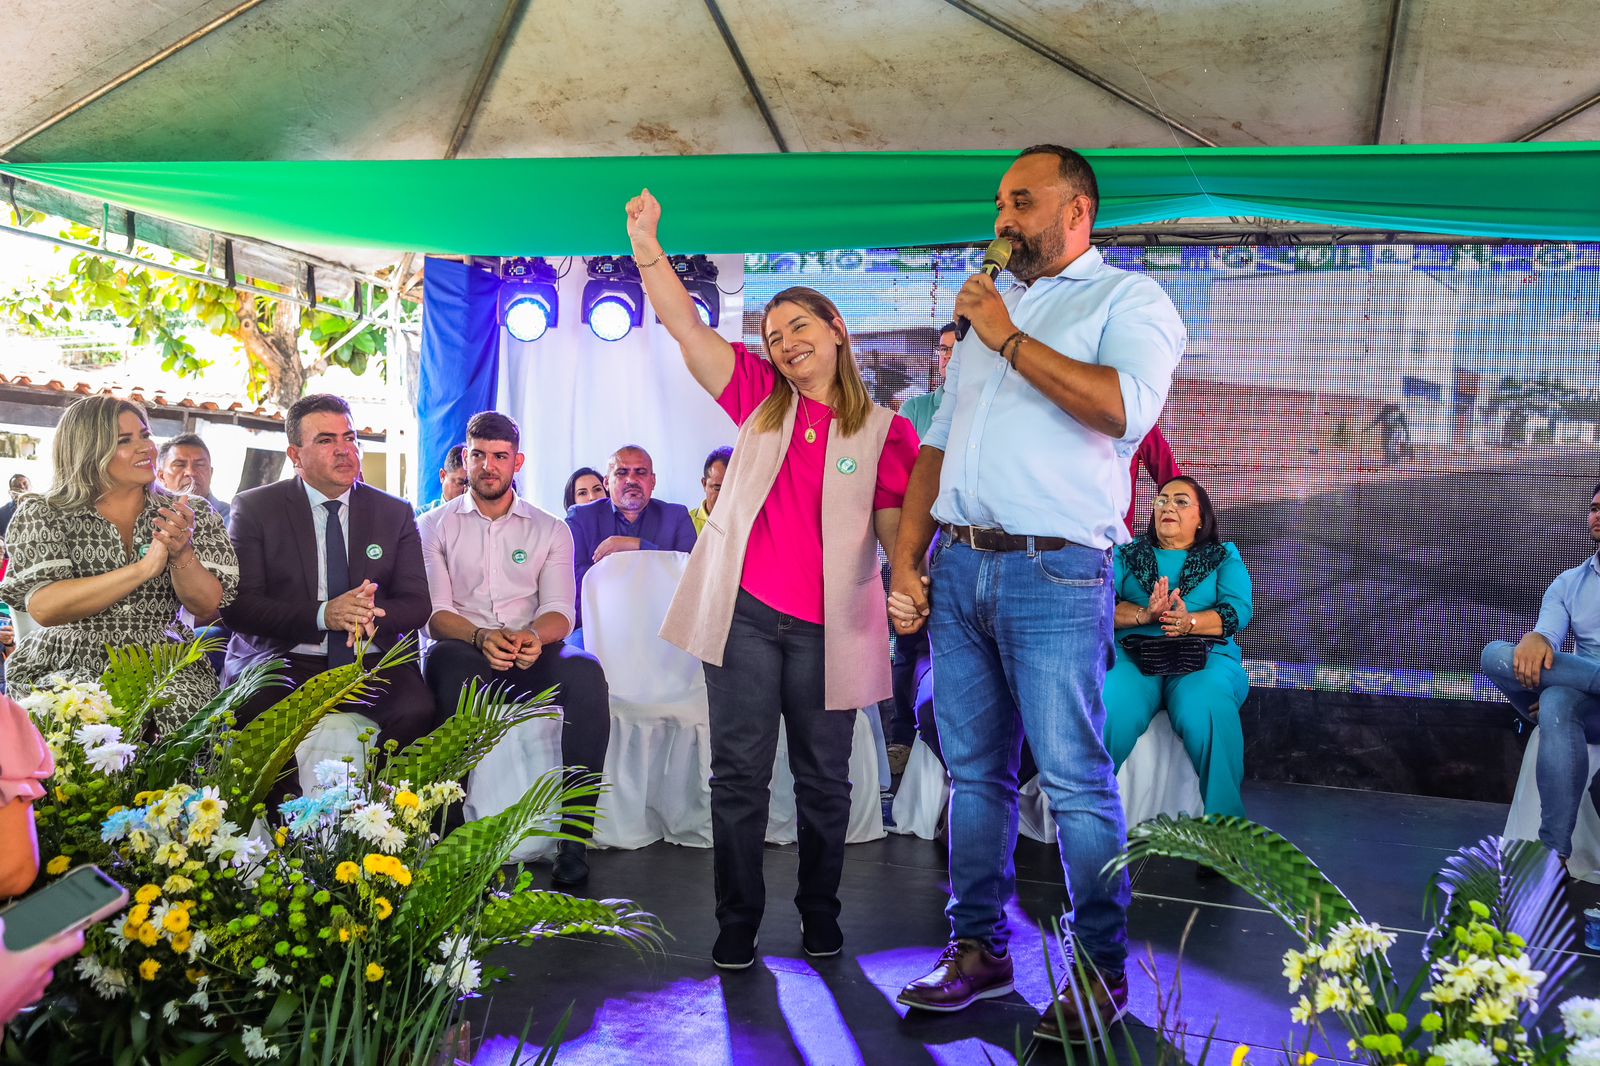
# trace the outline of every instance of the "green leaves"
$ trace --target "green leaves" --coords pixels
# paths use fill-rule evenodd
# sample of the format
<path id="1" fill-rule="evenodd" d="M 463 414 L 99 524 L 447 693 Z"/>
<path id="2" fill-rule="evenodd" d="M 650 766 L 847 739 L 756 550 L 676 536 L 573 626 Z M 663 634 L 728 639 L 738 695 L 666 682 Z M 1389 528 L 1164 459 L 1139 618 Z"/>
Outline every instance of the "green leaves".
<path id="1" fill-rule="evenodd" d="M 149 647 L 134 645 L 108 648 L 108 664 L 99 681 L 116 706 L 124 711 L 122 724 L 125 736 L 137 736 L 147 716 L 154 707 L 166 704 L 165 690 L 182 670 L 201 661 L 207 653 L 220 649 L 221 641 L 213 638 L 185 643 L 168 643 Z"/>
<path id="2" fill-rule="evenodd" d="M 512 894 L 493 897 L 484 907 L 479 917 L 478 938 L 489 944 L 529 944 L 536 940 L 560 935 L 593 934 L 619 937 L 631 945 L 659 948 L 666 933 L 659 919 L 629 900 L 576 898 L 559 892 L 525 890 Z"/>
<path id="3" fill-rule="evenodd" d="M 550 689 L 527 701 L 511 698 L 509 686 L 499 684 L 482 686 L 475 678 L 460 694 L 456 711 L 430 734 L 415 741 L 389 760 L 380 778 L 391 784 L 407 780 L 414 786 L 463 778 L 516 725 L 536 717 L 550 716 L 539 709 L 549 704 L 555 690 Z"/>
<path id="4" fill-rule="evenodd" d="M 1348 899 L 1296 845 L 1271 830 L 1243 818 L 1211 815 L 1203 819 L 1160 817 L 1129 829 L 1129 850 L 1107 868 L 1119 870 L 1151 854 L 1197 862 L 1210 867 L 1249 893 L 1308 940 L 1320 942 L 1337 923 L 1362 917 Z"/>

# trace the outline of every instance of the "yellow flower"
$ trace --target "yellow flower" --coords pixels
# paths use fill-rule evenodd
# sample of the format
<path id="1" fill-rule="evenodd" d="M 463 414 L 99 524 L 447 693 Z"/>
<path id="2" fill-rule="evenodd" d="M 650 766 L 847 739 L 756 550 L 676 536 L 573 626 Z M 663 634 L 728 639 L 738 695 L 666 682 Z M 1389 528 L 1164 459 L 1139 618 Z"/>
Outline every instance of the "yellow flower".
<path id="1" fill-rule="evenodd" d="M 384 975 L 384 971 L 382 967 L 375 963 L 371 963 L 366 967 L 365 974 L 367 982 L 376 982 L 382 979 Z"/>
<path id="2" fill-rule="evenodd" d="M 150 981 L 155 979 L 161 967 L 160 963 L 152 959 L 147 959 L 139 964 L 139 974 L 143 980 Z"/>
<path id="3" fill-rule="evenodd" d="M 145 947 L 154 947 L 160 940 L 159 932 L 155 926 L 147 922 L 139 927 L 137 934 L 138 941 Z"/>
<path id="4" fill-rule="evenodd" d="M 380 896 L 375 898 L 373 902 L 379 921 L 388 919 L 391 915 L 393 911 L 392 905 L 388 899 Z"/>
<path id="5" fill-rule="evenodd" d="M 420 800 L 417 794 L 409 790 L 401 790 L 394 795 L 393 801 L 396 808 L 402 809 L 419 810 L 421 805 Z"/>
<path id="6" fill-rule="evenodd" d="M 1242 1066 L 1251 1049 L 1248 1045 L 1240 1045 L 1235 1048 L 1232 1057 L 1231 1066 Z"/>
<path id="7" fill-rule="evenodd" d="M 1312 1066 L 1320 1057 L 1315 1053 L 1307 1051 L 1301 1054 L 1297 1061 L 1297 1066 Z"/>
<path id="8" fill-rule="evenodd" d="M 348 927 L 340 927 L 338 930 L 338 938 L 341 943 L 348 943 L 352 937 L 352 930 Z"/>
<path id="9" fill-rule="evenodd" d="M 188 909 L 179 907 L 174 907 L 167 912 L 163 922 L 164 929 L 170 933 L 181 933 L 189 928 L 190 920 Z"/>
<path id="10" fill-rule="evenodd" d="M 169 944 L 175 953 L 182 954 L 188 951 L 191 945 L 192 933 L 187 930 L 172 933 L 169 939 Z"/>
<path id="11" fill-rule="evenodd" d="M 202 979 L 206 977 L 206 972 L 200 968 L 195 967 L 186 969 L 185 974 L 186 979 L 192 984 L 198 984 Z"/>
<path id="12" fill-rule="evenodd" d="M 161 889 L 153 884 L 147 884 L 140 887 L 135 894 L 135 901 L 139 904 L 151 904 L 161 897 Z"/>
<path id="13" fill-rule="evenodd" d="M 129 941 L 138 939 L 139 924 L 129 920 L 122 927 L 122 936 Z"/>
<path id="14" fill-rule="evenodd" d="M 274 834 L 274 839 L 277 846 L 281 848 L 286 842 L 288 837 L 287 830 L 281 826 Z"/>
<path id="15" fill-rule="evenodd" d="M 395 871 L 391 876 L 397 883 L 403 887 L 407 887 L 411 885 L 413 879 L 410 870 L 403 865 L 397 862 Z"/>
<path id="16" fill-rule="evenodd" d="M 350 884 L 359 881 L 361 877 L 361 869 L 354 862 L 344 861 L 337 866 L 335 873 L 336 880 L 341 883 Z"/>
<path id="17" fill-rule="evenodd" d="M 181 874 L 173 874 L 167 878 L 162 887 L 164 892 L 171 894 L 177 894 L 190 891 L 194 888 L 194 882 L 189 878 Z"/>
<path id="18" fill-rule="evenodd" d="M 69 856 L 63 855 L 58 855 L 49 861 L 46 867 L 46 873 L 51 876 L 57 876 L 65 872 L 71 865 L 71 860 Z"/>
<path id="19" fill-rule="evenodd" d="M 220 819 L 223 813 L 223 808 L 218 800 L 209 796 L 197 802 L 195 806 L 194 817 L 207 820 Z"/>
<path id="20" fill-rule="evenodd" d="M 389 865 L 393 860 L 388 856 L 376 853 L 368 853 L 363 860 L 363 867 L 368 876 L 387 872 Z"/>
<path id="21" fill-rule="evenodd" d="M 131 925 L 136 929 L 146 923 L 150 914 L 150 906 L 142 902 L 131 909 L 127 917 L 127 923 Z"/>

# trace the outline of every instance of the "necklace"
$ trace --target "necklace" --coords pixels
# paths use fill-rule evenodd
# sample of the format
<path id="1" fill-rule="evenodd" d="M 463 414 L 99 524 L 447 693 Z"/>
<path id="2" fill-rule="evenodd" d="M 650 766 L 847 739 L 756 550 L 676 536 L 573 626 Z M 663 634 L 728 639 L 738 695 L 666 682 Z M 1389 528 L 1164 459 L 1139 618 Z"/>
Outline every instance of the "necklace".
<path id="1" fill-rule="evenodd" d="M 802 413 L 806 420 L 807 426 L 804 435 L 805 441 L 809 444 L 815 444 L 817 437 L 815 428 L 816 422 L 811 419 L 805 397 L 801 394 L 800 401 Z"/>

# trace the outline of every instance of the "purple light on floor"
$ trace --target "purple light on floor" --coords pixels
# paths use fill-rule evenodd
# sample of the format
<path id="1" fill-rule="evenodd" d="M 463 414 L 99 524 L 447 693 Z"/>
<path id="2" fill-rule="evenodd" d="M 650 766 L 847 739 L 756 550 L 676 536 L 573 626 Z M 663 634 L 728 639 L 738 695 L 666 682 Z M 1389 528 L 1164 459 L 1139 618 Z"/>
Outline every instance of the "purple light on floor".
<path id="1" fill-rule="evenodd" d="M 736 1060 L 720 976 L 699 979 L 683 979 L 623 997 L 607 998 L 589 1018 L 575 1016 L 556 1057 L 563 1066 L 649 1062 L 680 1064 L 722 1063 Z M 485 1038 L 473 1060 L 473 1066 L 509 1066 L 517 1058 L 518 1036 L 503 1033 Z M 521 1062 L 528 1062 L 537 1055 L 539 1045 L 532 1043 L 522 1051 Z M 529 1032 L 529 1041 L 542 1041 L 548 1033 Z"/>
<path id="2" fill-rule="evenodd" d="M 865 1066 L 865 1061 L 827 985 L 811 966 L 804 966 L 805 973 L 792 965 L 792 960 L 780 960 L 786 965 L 776 966 L 763 959 L 776 982 L 779 1007 L 797 1050 L 804 1062 L 821 1066 Z"/>

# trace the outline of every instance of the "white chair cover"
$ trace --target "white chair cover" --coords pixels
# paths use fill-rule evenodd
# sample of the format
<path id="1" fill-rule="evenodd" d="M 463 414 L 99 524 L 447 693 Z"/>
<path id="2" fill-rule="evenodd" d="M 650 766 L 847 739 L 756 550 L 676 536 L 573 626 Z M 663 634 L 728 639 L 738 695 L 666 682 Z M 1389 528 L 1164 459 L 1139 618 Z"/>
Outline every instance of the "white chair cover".
<path id="1" fill-rule="evenodd" d="M 877 715 L 877 707 L 856 713 L 849 770 L 851 801 L 846 843 L 853 844 L 879 839 L 887 835 L 883 824 L 878 746 L 869 715 Z M 769 843 L 786 844 L 797 840 L 797 817 L 793 775 L 788 760 L 786 731 L 781 730 L 772 778 L 768 825 L 766 838 Z"/>
<path id="2" fill-rule="evenodd" d="M 689 557 L 681 552 L 639 551 L 613 554 L 594 566 L 586 575 L 582 593 L 585 646 L 605 668 L 610 693 L 611 725 L 604 775 L 609 790 L 600 798 L 594 840 L 597 847 L 639 848 L 660 840 L 703 848 L 711 845 L 709 782 L 710 773 L 709 716 L 703 668 L 698 660 L 657 636 Z"/>
<path id="3" fill-rule="evenodd" d="M 923 839 L 933 839 L 948 801 L 949 783 L 945 769 L 931 749 L 919 735 L 913 744 L 893 802 L 892 813 L 894 822 L 893 831 L 905 835 L 914 835 Z"/>
<path id="4" fill-rule="evenodd" d="M 28 636 L 41 627 L 31 619 L 27 612 L 19 609 L 12 609 L 11 615 L 14 631 L 14 638 L 18 644 Z"/>
<path id="5" fill-rule="evenodd" d="M 519 723 L 481 760 L 468 777 L 463 817 L 469 822 L 500 813 L 519 800 L 538 778 L 562 765 L 561 750 L 562 719 L 560 706 L 550 706 L 553 717 L 538 717 Z M 554 852 L 557 841 L 553 837 L 535 836 L 523 840 L 511 854 L 511 861 L 530 861 Z"/>
<path id="6" fill-rule="evenodd" d="M 300 794 L 314 797 L 323 791 L 317 786 L 314 773 L 316 765 L 325 760 L 349 761 L 358 768 L 364 768 L 372 740 L 362 743 L 361 734 L 371 730 L 374 739 L 382 739 L 377 736 L 378 726 L 370 719 L 356 712 L 337 711 L 326 715 L 314 726 L 296 749 Z"/>
<path id="7" fill-rule="evenodd" d="M 1535 727 L 1529 738 L 1503 835 L 1507 838 L 1537 840 L 1541 816 L 1541 805 L 1536 776 L 1537 759 L 1540 741 L 1540 729 Z M 1567 864 L 1569 873 L 1576 878 L 1593 883 L 1600 883 L 1600 815 L 1587 797 L 1587 790 L 1579 812 L 1573 835 L 1573 852 Z M 1590 777 L 1600 768 L 1600 745 L 1592 744 L 1588 747 Z"/>
<path id="8" fill-rule="evenodd" d="M 1131 826 L 1163 814 L 1188 814 L 1198 817 L 1204 813 L 1198 776 L 1163 710 L 1140 739 L 1118 774 L 1118 784 L 1127 824 Z M 937 758 L 919 737 L 914 746 L 893 807 L 896 832 L 932 839 L 948 798 L 949 780 Z M 1019 789 L 1019 833 L 1040 842 L 1054 842 L 1058 832 L 1037 775 Z"/>

